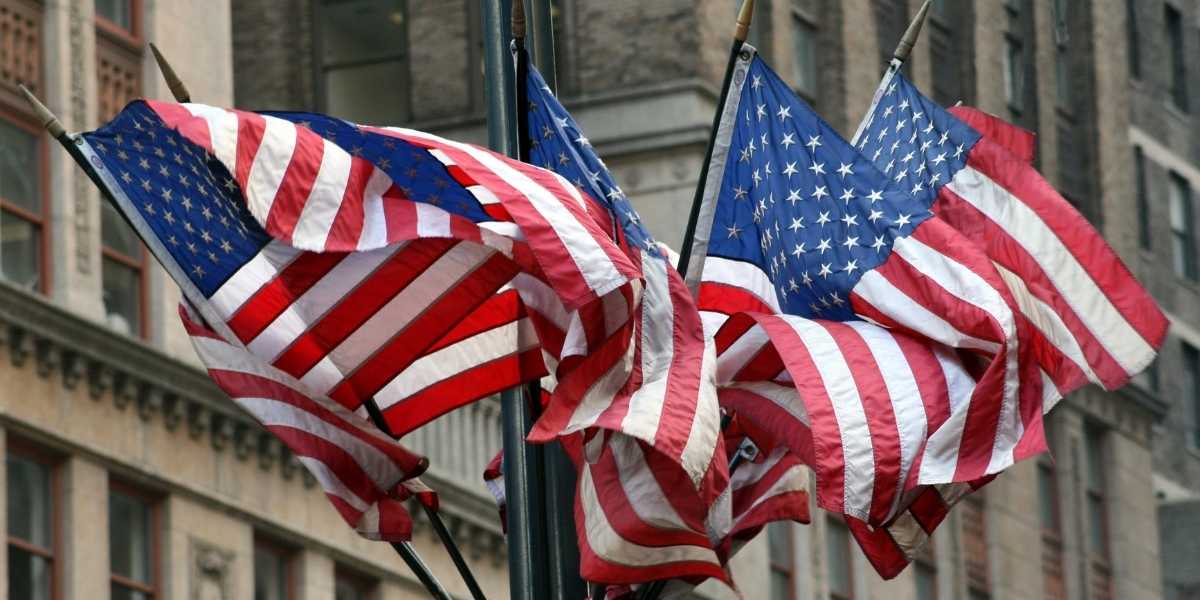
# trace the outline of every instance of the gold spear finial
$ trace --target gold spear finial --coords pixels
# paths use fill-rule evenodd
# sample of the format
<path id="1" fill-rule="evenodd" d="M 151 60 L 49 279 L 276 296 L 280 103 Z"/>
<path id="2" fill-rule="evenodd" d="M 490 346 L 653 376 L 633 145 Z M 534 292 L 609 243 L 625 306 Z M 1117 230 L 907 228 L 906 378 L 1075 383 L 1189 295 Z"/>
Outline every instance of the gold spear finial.
<path id="1" fill-rule="evenodd" d="M 65 129 L 55 115 L 31 92 L 23 85 L 23 84 L 19 84 L 19 88 L 32 108 L 45 129 L 55 138 L 59 138 L 65 135 Z"/>
<path id="2" fill-rule="evenodd" d="M 190 94 L 186 87 L 182 81 L 154 43 L 148 44 L 151 51 L 168 87 L 176 101 L 182 103 L 186 103 L 191 102 Z"/>
<path id="3" fill-rule="evenodd" d="M 743 0 L 737 19 L 734 37 L 737 41 L 743 42 L 747 39 L 752 20 L 754 4 L 754 0 Z"/>
<path id="4" fill-rule="evenodd" d="M 526 21 L 524 11 L 524 0 L 516 0 L 512 3 L 511 18 L 511 33 L 513 38 L 522 39 L 526 37 Z"/>
<path id="5" fill-rule="evenodd" d="M 902 62 L 906 61 L 918 38 L 932 4 L 933 0 L 926 0 L 915 17 L 911 22 L 896 49 L 894 53 L 893 58 Z"/>

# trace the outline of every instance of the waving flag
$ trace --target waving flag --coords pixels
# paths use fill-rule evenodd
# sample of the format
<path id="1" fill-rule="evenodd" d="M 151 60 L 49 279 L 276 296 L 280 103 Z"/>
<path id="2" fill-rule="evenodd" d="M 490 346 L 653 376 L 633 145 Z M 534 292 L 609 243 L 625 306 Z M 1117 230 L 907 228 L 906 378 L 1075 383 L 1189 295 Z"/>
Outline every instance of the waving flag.
<path id="1" fill-rule="evenodd" d="M 896 182 L 904 183 L 921 204 L 978 244 L 1001 274 L 1030 328 L 1039 363 L 1063 395 L 1090 381 L 1111 390 L 1121 386 L 1152 362 L 1165 336 L 1167 320 L 1145 289 L 1136 281 L 1113 250 L 1077 210 L 1045 181 L 1032 165 L 1033 135 L 979 111 L 963 107 L 944 110 L 919 92 L 904 76 L 898 72 L 881 97 L 859 142 L 859 149 Z"/>

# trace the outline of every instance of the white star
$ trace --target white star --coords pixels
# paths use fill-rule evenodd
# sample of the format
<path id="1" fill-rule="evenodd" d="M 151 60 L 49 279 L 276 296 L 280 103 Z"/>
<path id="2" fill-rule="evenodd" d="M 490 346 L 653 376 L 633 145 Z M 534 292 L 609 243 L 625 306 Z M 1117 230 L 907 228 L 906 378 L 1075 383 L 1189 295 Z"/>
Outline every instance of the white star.
<path id="1" fill-rule="evenodd" d="M 932 186 L 937 184 L 940 180 L 943 175 L 939 172 L 935 172 L 930 179 L 930 185 Z"/>
<path id="2" fill-rule="evenodd" d="M 850 236 L 842 243 L 848 249 L 859 246 L 858 241 L 858 237 Z"/>
<path id="3" fill-rule="evenodd" d="M 961 156 L 964 151 L 965 144 L 960 144 L 956 149 L 955 154 L 954 152 L 953 158 L 957 159 Z"/>
<path id="4" fill-rule="evenodd" d="M 897 87 L 897 83 L 892 83 L 889 87 L 886 93 L 886 95 L 890 95 L 894 93 Z"/>
<path id="5" fill-rule="evenodd" d="M 832 272 L 831 267 L 833 263 L 828 263 L 826 264 L 822 264 L 819 271 L 818 275 L 823 278 L 827 278 Z"/>
<path id="6" fill-rule="evenodd" d="M 905 214 L 900 214 L 899 217 L 895 223 L 898 229 L 902 228 L 910 223 L 911 215 Z"/>
<path id="7" fill-rule="evenodd" d="M 923 153 L 927 151 L 933 144 L 932 140 L 926 139 L 920 147 L 920 151 Z"/>
<path id="8" fill-rule="evenodd" d="M 874 249 L 878 251 L 876 252 L 881 252 L 883 248 L 886 244 L 882 235 L 876 237 L 874 243 L 870 246 Z"/>
<path id="9" fill-rule="evenodd" d="M 873 203 L 882 199 L 882 190 L 872 190 L 870 194 L 866 198 L 872 203 Z"/>
<path id="10" fill-rule="evenodd" d="M 739 162 L 749 162 L 750 158 L 751 158 L 753 153 L 750 147 L 745 147 L 740 153 Z"/>
<path id="11" fill-rule="evenodd" d="M 574 140 L 574 141 L 582 146 L 589 147 L 591 146 L 590 141 L 581 133 L 579 137 Z"/>
<path id="12" fill-rule="evenodd" d="M 897 183 L 906 178 L 908 173 L 907 170 L 903 170 L 897 174 L 894 178 Z"/>
<path id="13" fill-rule="evenodd" d="M 815 152 L 817 147 L 824 145 L 820 141 L 820 135 L 816 136 L 811 136 L 808 142 L 804 145 L 811 149 L 809 151 Z"/>
<path id="14" fill-rule="evenodd" d="M 817 224 L 823 226 L 831 221 L 829 217 L 830 211 L 820 212 L 817 220 Z"/>
<path id="15" fill-rule="evenodd" d="M 832 249 L 830 244 L 831 239 L 821 239 L 816 249 L 823 255 L 825 251 Z"/>
<path id="16" fill-rule="evenodd" d="M 840 164 L 839 168 L 837 169 L 837 173 L 844 178 L 845 176 L 854 174 L 851 164 Z"/>
<path id="17" fill-rule="evenodd" d="M 562 117 L 555 117 L 556 123 L 557 121 L 558 126 L 564 128 L 568 126 L 569 119 Z"/>
<path id="18" fill-rule="evenodd" d="M 920 119 L 924 117 L 923 112 L 918 111 L 913 114 L 911 119 L 914 123 Z"/>
<path id="19" fill-rule="evenodd" d="M 872 162 L 874 162 L 878 160 L 882 152 L 882 147 L 878 148 L 877 148 L 872 158 Z"/>
<path id="20" fill-rule="evenodd" d="M 801 192 L 797 189 L 791 190 L 786 200 L 790 202 L 794 206 L 797 201 L 801 200 L 800 193 Z"/>
<path id="21" fill-rule="evenodd" d="M 790 106 L 781 106 L 777 114 L 777 115 L 782 123 L 786 119 L 791 117 L 790 112 Z"/>
<path id="22" fill-rule="evenodd" d="M 924 187 L 922 183 L 918 181 L 913 187 L 911 191 L 912 194 L 916 194 L 924 190 Z"/>
<path id="23" fill-rule="evenodd" d="M 873 224 L 879 219 L 883 217 L 883 212 L 878 210 L 872 209 L 867 219 Z"/>
<path id="24" fill-rule="evenodd" d="M 858 226 L 857 219 L 857 214 L 846 213 L 840 220 L 848 227 L 854 226 Z"/>
<path id="25" fill-rule="evenodd" d="M 812 311 L 812 312 L 817 313 L 821 312 L 820 308 L 815 304 L 817 303 L 810 303 L 810 307 Z"/>
<path id="26" fill-rule="evenodd" d="M 800 229 L 804 229 L 803 221 L 805 217 L 802 216 L 798 218 L 793 218 L 789 229 L 794 232 Z"/>
<path id="27" fill-rule="evenodd" d="M 836 291 L 830 293 L 831 302 L 835 305 L 840 306 L 844 304 L 844 300 L 840 298 Z M 848 266 L 847 270 L 850 271 L 857 268 L 856 264 L 852 269 Z M 856 261 L 851 261 L 852 266 Z"/>
<path id="28" fill-rule="evenodd" d="M 728 238 L 733 239 L 740 239 L 741 228 L 738 227 L 736 223 L 734 225 L 726 228 L 728 232 Z"/>
<path id="29" fill-rule="evenodd" d="M 880 131 L 877 137 L 877 141 L 880 142 L 888 135 L 888 129 L 887 127 L 883 127 Z"/>
<path id="30" fill-rule="evenodd" d="M 762 177 L 758 169 L 755 169 L 752 173 L 752 178 L 754 182 L 754 186 L 756 187 L 760 184 Z"/>
<path id="31" fill-rule="evenodd" d="M 906 110 L 909 108 L 910 104 L 908 100 L 909 99 L 905 99 L 901 102 L 900 107 L 901 110 Z"/>
<path id="32" fill-rule="evenodd" d="M 894 155 L 900 144 L 900 140 L 896 140 L 890 148 L 890 154 Z M 752 151 L 751 154 L 753 154 Z"/>
<path id="33" fill-rule="evenodd" d="M 889 161 L 884 170 L 885 174 L 890 174 L 895 165 L 895 161 L 894 159 L 890 161 Z"/>
<path id="34" fill-rule="evenodd" d="M 798 169 L 796 169 L 796 162 L 789 162 L 786 166 L 782 173 L 790 178 L 794 174 L 798 172 Z"/>
<path id="35" fill-rule="evenodd" d="M 756 115 L 758 120 L 761 121 L 765 117 L 766 113 L 766 105 L 764 104 L 757 105 Z"/>
<path id="36" fill-rule="evenodd" d="M 802 283 L 806 286 L 810 288 L 812 287 L 812 280 L 807 271 L 802 273 Z"/>
<path id="37" fill-rule="evenodd" d="M 788 284 L 788 288 L 790 292 L 797 292 L 800 290 L 800 286 L 799 286 L 794 278 L 790 278 Z"/>
<path id="38" fill-rule="evenodd" d="M 839 199 L 847 203 L 848 203 L 855 198 L 854 193 L 852 188 L 846 188 L 843 192 Z"/>
<path id="39" fill-rule="evenodd" d="M 767 176 L 769 176 L 772 174 L 771 163 L 768 161 L 765 165 L 764 169 Z"/>
<path id="40" fill-rule="evenodd" d="M 822 175 L 826 174 L 824 168 L 824 163 L 818 163 L 814 162 L 808 169 L 814 173 L 814 176 L 818 175 Z"/>
<path id="41" fill-rule="evenodd" d="M 820 198 L 829 196 L 826 186 L 817 186 L 812 195 L 813 197 L 819 200 Z"/>
<path id="42" fill-rule="evenodd" d="M 903 163 L 907 163 L 911 161 L 914 157 L 915 153 L 910 151 L 910 152 L 903 157 L 901 161 Z"/>
<path id="43" fill-rule="evenodd" d="M 806 253 L 805 245 L 807 245 L 803 243 L 794 246 L 792 254 L 798 258 L 802 255 Z"/>
<path id="44" fill-rule="evenodd" d="M 760 137 L 760 140 L 763 147 L 766 148 L 769 144 L 767 132 L 763 132 Z"/>
<path id="45" fill-rule="evenodd" d="M 939 145 L 944 145 L 948 141 L 949 133 L 948 131 L 944 131 L 941 135 L 938 142 Z"/>
<path id="46" fill-rule="evenodd" d="M 930 133 L 934 130 L 934 125 L 931 120 L 931 122 L 927 124 L 927 127 L 922 130 L 922 132 L 928 135 Z"/>
<path id="47" fill-rule="evenodd" d="M 899 132 L 906 127 L 907 123 L 907 121 L 901 120 L 899 121 L 898 121 L 896 125 L 895 130 L 897 133 Z"/>
<path id="48" fill-rule="evenodd" d="M 889 117 L 892 114 L 894 110 L 894 106 L 889 105 L 885 109 L 883 116 L 885 118 Z"/>
<path id="49" fill-rule="evenodd" d="M 927 167 L 925 163 L 921 162 L 916 169 L 915 172 L 917 175 L 921 175 L 925 172 Z"/>
<path id="50" fill-rule="evenodd" d="M 748 198 L 748 190 L 740 186 L 734 187 L 735 200 L 740 200 Z"/>
<path id="51" fill-rule="evenodd" d="M 935 166 L 938 165 L 946 160 L 946 153 L 942 152 L 936 156 L 931 160 L 931 164 Z"/>
<path id="52" fill-rule="evenodd" d="M 794 133 L 786 133 L 783 137 L 781 141 L 781 146 L 782 144 L 786 151 L 792 144 L 796 143 L 794 139 Z"/>

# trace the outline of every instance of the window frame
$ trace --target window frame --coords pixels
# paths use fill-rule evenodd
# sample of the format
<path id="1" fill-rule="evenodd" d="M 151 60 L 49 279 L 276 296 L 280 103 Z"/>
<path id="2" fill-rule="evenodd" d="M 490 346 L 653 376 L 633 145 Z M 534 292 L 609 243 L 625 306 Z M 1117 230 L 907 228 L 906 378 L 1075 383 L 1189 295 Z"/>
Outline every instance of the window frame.
<path id="1" fill-rule="evenodd" d="M 1126 35 L 1128 67 L 1131 78 L 1136 79 L 1141 79 L 1142 75 L 1142 66 L 1140 46 L 1140 33 L 1138 25 L 1137 12 L 1135 6 L 1135 0 L 1125 0 L 1126 14 Z"/>
<path id="2" fill-rule="evenodd" d="M 785 538 L 791 563 L 787 564 L 778 562 L 775 555 L 768 551 L 768 569 L 770 574 L 779 573 L 787 577 L 787 584 L 786 597 L 790 600 L 797 600 L 796 589 L 795 543 L 794 538 L 794 530 L 790 521 L 784 520 L 767 524 L 768 528 L 775 527 L 783 529 L 782 533 Z"/>
<path id="3" fill-rule="evenodd" d="M 378 588 L 379 582 L 374 578 L 342 563 L 335 563 L 334 574 L 334 598 L 336 598 L 337 585 L 341 581 L 346 581 L 358 591 L 362 597 L 370 599 Z"/>
<path id="4" fill-rule="evenodd" d="M 793 0 L 791 8 L 792 24 L 791 35 L 793 36 L 792 45 L 794 66 L 793 71 L 793 78 L 796 82 L 792 89 L 815 109 L 819 101 L 821 71 L 816 56 L 819 46 L 820 29 L 815 18 L 798 2 Z M 813 80 L 813 89 L 805 89 L 801 87 L 798 75 L 800 70 L 799 57 L 795 51 L 798 38 L 797 32 L 802 28 L 806 29 L 806 33 L 811 35 L 812 50 L 814 63 L 812 72 Z"/>
<path id="5" fill-rule="evenodd" d="M 51 289 L 51 273 L 49 252 L 51 248 L 49 220 L 50 207 L 49 148 L 44 128 L 38 125 L 35 118 L 24 110 L 14 110 L 0 101 L 0 119 L 9 125 L 32 135 L 35 140 L 35 151 L 38 168 L 38 202 L 41 214 L 36 214 L 0 196 L 0 211 L 6 212 L 34 225 L 38 230 L 39 235 L 37 268 L 38 276 L 38 284 L 33 290 L 40 294 L 49 296 Z"/>
<path id="6" fill-rule="evenodd" d="M 405 21 L 402 49 L 399 53 L 376 56 L 368 59 L 346 60 L 333 63 L 332 70 L 368 66 L 390 62 L 398 62 L 401 66 L 402 86 L 406 93 L 403 103 L 403 113 L 395 125 L 414 120 L 413 98 L 411 92 L 413 77 L 411 65 L 412 55 L 411 35 L 409 33 L 412 15 L 408 0 L 393 0 L 401 6 Z M 312 30 L 312 66 L 316 104 L 321 112 L 329 113 L 329 87 L 326 81 L 331 68 L 324 59 L 325 41 L 321 26 L 325 19 L 323 14 L 327 0 L 314 0 L 308 4 L 314 26 Z M 470 14 L 469 8 L 466 12 Z"/>
<path id="7" fill-rule="evenodd" d="M 103 279 L 103 261 L 111 260 L 125 267 L 131 268 L 137 271 L 138 283 L 138 294 L 139 309 L 136 323 L 130 324 L 136 328 L 132 333 L 133 337 L 144 339 L 148 338 L 149 331 L 148 308 L 149 295 L 148 290 L 148 278 L 149 254 L 144 243 L 139 239 L 140 257 L 131 257 L 105 244 L 101 234 L 101 279 Z M 103 287 L 103 280 L 100 285 Z"/>
<path id="8" fill-rule="evenodd" d="M 161 495 L 118 479 L 109 478 L 108 501 L 111 502 L 111 494 L 115 492 L 141 501 L 148 507 L 150 516 L 150 585 L 113 573 L 110 556 L 108 569 L 109 575 L 109 587 L 115 584 L 140 592 L 148 596 L 149 600 L 155 600 L 162 597 L 161 541 Z M 111 523 L 110 521 L 109 543 L 111 544 Z"/>
<path id="9" fill-rule="evenodd" d="M 938 583 L 938 567 L 936 555 L 936 549 L 934 545 L 934 541 L 931 536 L 927 541 L 922 549 L 918 551 L 913 561 L 914 585 L 919 583 L 919 569 L 925 569 L 932 577 L 933 587 L 931 600 L 940 600 L 940 591 Z M 920 588 L 915 585 L 914 596 L 917 600 L 926 600 L 921 598 L 919 592 Z"/>
<path id="10" fill-rule="evenodd" d="M 1190 100 L 1187 87 L 1188 73 L 1186 58 L 1186 28 L 1184 13 L 1170 2 L 1164 2 L 1163 15 L 1168 58 L 1168 94 L 1171 106 L 1186 114 L 1190 112 Z"/>
<path id="11" fill-rule="evenodd" d="M 832 527 L 841 527 L 847 531 L 847 542 L 839 550 L 846 565 L 848 590 L 845 595 L 834 592 L 830 584 L 829 589 L 829 600 L 856 600 L 856 591 L 854 583 L 853 552 L 851 547 L 852 541 L 852 535 L 847 524 L 835 515 L 828 515 L 826 523 L 826 532 L 825 551 L 828 558 L 830 550 L 830 543 L 828 530 Z M 829 574 L 827 569 L 827 580 Z"/>
<path id="12" fill-rule="evenodd" d="M 285 600 L 293 600 L 296 596 L 296 576 L 295 561 L 296 549 L 273 538 L 255 532 L 253 542 L 253 548 L 255 552 L 261 550 L 276 556 L 283 564 L 285 585 L 284 596 Z M 258 566 L 252 565 L 256 572 Z"/>
<path id="13" fill-rule="evenodd" d="M 1200 450 L 1200 348 L 1186 341 L 1181 341 L 1181 353 L 1185 370 L 1190 374 L 1192 387 L 1191 391 L 1192 398 L 1184 400 L 1190 401 L 1192 412 L 1192 434 L 1189 441 L 1193 449 Z"/>
<path id="14" fill-rule="evenodd" d="M 1195 208 L 1192 201 L 1192 190 L 1190 181 L 1180 174 L 1174 171 L 1169 171 L 1167 179 L 1168 183 L 1168 221 L 1170 228 L 1172 240 L 1172 255 L 1173 271 L 1177 277 L 1183 278 L 1189 281 L 1196 281 L 1198 277 L 1195 237 Z M 1182 230 L 1177 229 L 1172 217 L 1175 211 L 1173 204 L 1176 197 L 1176 189 L 1181 191 L 1178 197 L 1181 203 L 1181 209 Z M 1174 255 L 1178 248 L 1177 244 L 1182 244 L 1182 265 L 1173 264 L 1180 258 Z"/>
<path id="15" fill-rule="evenodd" d="M 1005 42 L 1003 48 L 1002 64 L 1004 80 L 1005 98 L 1007 107 L 1014 115 L 1019 116 L 1026 110 L 1026 88 L 1027 82 L 1025 66 L 1026 58 L 1023 38 L 1007 31 L 1004 36 Z M 1014 58 L 1020 60 L 1014 63 Z M 1017 54 L 1013 56 L 1014 49 Z"/>
<path id="16" fill-rule="evenodd" d="M 142 32 L 142 0 L 123 0 L 129 4 L 130 16 L 130 27 L 126 28 L 94 11 L 94 18 L 98 32 L 105 35 L 130 49 L 140 50 L 144 43 Z"/>
<path id="17" fill-rule="evenodd" d="M 6 546 L 14 546 L 23 551 L 39 556 L 50 563 L 50 600 L 57 600 L 60 596 L 60 581 L 62 574 L 61 562 L 58 558 L 62 550 L 63 534 L 62 530 L 61 473 L 61 457 L 45 448 L 20 438 L 15 438 L 10 434 L 5 443 L 6 459 L 11 454 L 43 466 L 49 471 L 51 508 L 50 517 L 50 548 L 41 548 L 25 540 L 11 536 L 6 527 L 5 536 Z M 5 582 L 6 587 L 10 584 Z"/>
<path id="18" fill-rule="evenodd" d="M 1095 471 L 1099 476 L 1099 482 L 1092 481 L 1093 460 L 1103 464 L 1107 463 L 1108 445 L 1105 438 L 1108 433 L 1107 429 L 1100 425 L 1092 422 L 1084 422 L 1085 469 L 1084 484 L 1085 518 L 1089 519 L 1088 526 L 1088 540 L 1085 553 L 1089 567 L 1088 588 L 1093 597 L 1111 598 L 1113 569 L 1111 556 L 1112 550 L 1109 510 L 1108 481 L 1102 468 Z M 1090 522 L 1092 503 L 1099 503 L 1099 523 L 1102 547 L 1101 551 L 1097 553 L 1092 547 L 1094 541 L 1090 539 L 1092 527 L 1096 524 Z M 1107 587 L 1100 596 L 1096 594 L 1099 590 L 1095 589 L 1097 575 L 1102 576 Z"/>
<path id="19" fill-rule="evenodd" d="M 1049 587 L 1051 583 L 1047 575 L 1048 562 L 1053 560 L 1055 564 L 1051 565 L 1059 574 L 1058 583 L 1064 593 L 1066 588 L 1064 557 L 1064 543 L 1062 527 L 1062 510 L 1060 489 L 1057 466 L 1049 456 L 1042 456 L 1037 461 L 1039 484 L 1042 476 L 1046 474 L 1049 485 L 1047 490 L 1051 496 L 1050 503 L 1053 516 L 1053 528 L 1046 527 L 1046 523 L 1042 522 L 1039 505 L 1039 526 L 1041 542 L 1041 563 L 1043 578 L 1043 593 L 1047 598 L 1051 598 Z M 1043 491 L 1039 486 L 1039 494 Z"/>
<path id="20" fill-rule="evenodd" d="M 1151 231 L 1151 213 L 1148 193 L 1145 151 L 1138 145 L 1133 145 L 1135 177 L 1135 199 L 1138 215 L 1138 228 L 1139 248 L 1152 252 L 1153 246 Z"/>

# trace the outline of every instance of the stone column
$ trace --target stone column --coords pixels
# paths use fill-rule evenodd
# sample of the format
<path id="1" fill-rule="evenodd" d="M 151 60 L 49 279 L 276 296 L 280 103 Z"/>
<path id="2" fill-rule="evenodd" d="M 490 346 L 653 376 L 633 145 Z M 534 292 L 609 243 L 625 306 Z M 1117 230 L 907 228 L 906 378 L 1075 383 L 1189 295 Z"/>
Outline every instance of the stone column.
<path id="1" fill-rule="evenodd" d="M 334 564 L 332 559 L 328 556 L 312 549 L 306 548 L 297 553 L 294 564 L 296 571 L 296 600 L 325 600 L 333 597 L 334 591 Z"/>
<path id="2" fill-rule="evenodd" d="M 1152 478 L 1152 460 L 1150 451 L 1145 445 L 1123 434 L 1115 431 L 1109 435 L 1107 446 L 1108 457 L 1108 511 L 1109 539 L 1113 572 L 1113 597 L 1132 600 L 1162 598 L 1162 582 L 1160 570 L 1157 506 Z"/>
<path id="3" fill-rule="evenodd" d="M 218 598 L 229 600 L 252 597 L 253 539 L 252 527 L 247 522 L 198 504 L 185 496 L 171 495 L 162 503 L 160 552 L 163 568 L 160 577 L 164 584 L 164 593 L 167 597 L 188 598 Z"/>
<path id="4" fill-rule="evenodd" d="M 108 600 L 110 592 L 109 580 L 110 574 L 108 506 L 108 475 L 103 466 L 79 455 L 72 455 L 61 465 L 59 472 L 61 497 L 60 545 L 60 597 L 64 600 Z"/>

